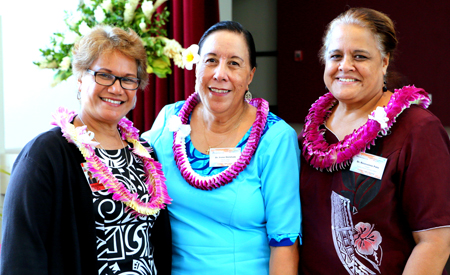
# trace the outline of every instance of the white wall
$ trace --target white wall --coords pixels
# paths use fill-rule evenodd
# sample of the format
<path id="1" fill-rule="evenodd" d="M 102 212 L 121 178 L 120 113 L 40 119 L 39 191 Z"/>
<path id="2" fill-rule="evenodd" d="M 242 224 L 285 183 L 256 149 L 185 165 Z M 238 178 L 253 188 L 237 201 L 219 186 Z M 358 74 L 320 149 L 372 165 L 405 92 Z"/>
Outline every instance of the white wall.
<path id="1" fill-rule="evenodd" d="M 60 106 L 65 106 L 76 111 L 80 107 L 76 98 L 76 82 L 72 79 L 53 88 L 49 87 L 53 77 L 53 71 L 40 69 L 32 63 L 41 59 L 39 50 L 49 44 L 51 35 L 55 32 L 64 30 L 64 10 L 76 10 L 78 0 L 42 0 L 2 1 L 0 3 L 0 115 L 0 167 L 11 172 L 12 165 L 17 155 L 26 143 L 40 133 L 50 129 L 51 114 Z M 2 210 L 4 194 L 9 177 L 4 174 L 0 174 L 0 214 Z"/>
<path id="2" fill-rule="evenodd" d="M 232 0 L 219 0 L 219 3 L 220 21 L 231 21 L 232 19 Z"/>
<path id="3" fill-rule="evenodd" d="M 257 52 L 268 52 L 277 50 L 277 16 L 276 14 L 277 0 L 219 0 L 220 12 L 220 20 L 232 20 L 240 22 L 243 26 L 251 32 L 255 41 Z M 269 101 L 269 105 L 277 105 L 277 57 L 257 57 L 257 62 L 258 66 L 252 83 L 249 88 L 254 97 L 261 97 Z"/>
<path id="4" fill-rule="evenodd" d="M 234 0 L 232 8 L 233 12 L 233 20 L 239 22 L 247 29 L 251 32 L 254 38 L 257 52 L 268 52 L 277 50 L 277 0 Z M 254 97 L 261 97 L 267 100 L 270 105 L 277 105 L 277 57 L 257 57 L 257 69 L 252 83 L 249 88 Z"/>
<path id="5" fill-rule="evenodd" d="M 3 65 L 2 50 L 2 39 L 1 35 L 2 23 L 2 18 L 0 15 L 0 168 L 3 168 L 5 162 L 4 157 L 5 153 L 4 138 L 4 118 L 3 105 L 4 107 L 3 100 L 3 68 L 2 63 Z M 2 194 L 5 192 L 2 192 L 3 186 L 7 179 L 7 175 L 0 173 L 0 213 L 2 213 L 3 207 L 3 201 L 4 197 Z M 1 218 L 0 220 L 0 228 L 1 226 Z M 1 236 L 0 239 L 1 241 Z"/>
<path id="6" fill-rule="evenodd" d="M 78 108 L 78 103 L 76 99 L 76 84 L 73 80 L 59 85 L 54 88 L 50 86 L 54 72 L 48 69 L 42 70 L 32 63 L 41 59 L 39 48 L 44 48 L 49 44 L 52 33 L 65 30 L 64 17 L 64 10 L 75 10 L 78 3 L 78 0 L 68 0 L 64 1 L 54 0 L 37 1 L 33 0 L 24 0 L 19 3 L 11 1 L 1 1 L 0 6 L 0 11 L 3 21 L 1 32 L 3 43 L 3 85 L 4 107 L 4 145 L 7 152 L 20 149 L 32 138 L 38 134 L 50 128 L 51 114 L 59 106 L 63 105 L 69 108 Z"/>

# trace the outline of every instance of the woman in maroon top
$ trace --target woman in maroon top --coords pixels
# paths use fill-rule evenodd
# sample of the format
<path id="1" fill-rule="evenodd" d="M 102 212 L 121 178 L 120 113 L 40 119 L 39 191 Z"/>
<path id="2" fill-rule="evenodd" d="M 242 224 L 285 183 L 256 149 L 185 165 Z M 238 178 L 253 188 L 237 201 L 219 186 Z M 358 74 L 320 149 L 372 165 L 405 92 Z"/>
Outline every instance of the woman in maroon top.
<path id="1" fill-rule="evenodd" d="M 325 64 L 324 81 L 330 92 L 314 103 L 306 119 L 304 128 L 300 138 L 300 145 L 303 149 L 300 190 L 303 214 L 303 244 L 301 248 L 300 274 L 441 274 L 450 252 L 450 144 L 448 136 L 439 120 L 426 109 L 431 102 L 428 95 L 423 89 L 407 86 L 393 92 L 387 90 L 385 81 L 388 67 L 397 45 L 397 41 L 392 21 L 384 14 L 374 10 L 362 8 L 352 8 L 340 15 L 330 23 L 324 36 L 321 57 Z"/>

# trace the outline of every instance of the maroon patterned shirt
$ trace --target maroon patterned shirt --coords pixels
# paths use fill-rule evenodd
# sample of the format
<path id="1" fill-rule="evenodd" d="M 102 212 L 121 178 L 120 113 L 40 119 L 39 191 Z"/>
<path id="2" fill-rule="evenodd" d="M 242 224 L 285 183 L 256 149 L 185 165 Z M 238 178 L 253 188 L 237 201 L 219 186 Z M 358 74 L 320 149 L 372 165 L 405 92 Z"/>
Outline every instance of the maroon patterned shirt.
<path id="1" fill-rule="evenodd" d="M 388 159 L 381 181 L 376 179 L 352 172 L 348 168 L 334 172 L 321 172 L 310 166 L 302 156 L 300 188 L 303 220 L 303 243 L 300 256 L 300 274 L 401 274 L 415 245 L 412 232 L 431 229 L 450 225 L 450 144 L 448 135 L 439 120 L 431 112 L 413 104 L 409 109 L 404 110 L 392 127 L 389 135 L 377 139 L 375 145 L 365 152 Z M 337 143 L 338 139 L 330 131 L 326 131 L 325 138 L 329 144 Z M 299 141 L 302 149 L 302 134 Z"/>

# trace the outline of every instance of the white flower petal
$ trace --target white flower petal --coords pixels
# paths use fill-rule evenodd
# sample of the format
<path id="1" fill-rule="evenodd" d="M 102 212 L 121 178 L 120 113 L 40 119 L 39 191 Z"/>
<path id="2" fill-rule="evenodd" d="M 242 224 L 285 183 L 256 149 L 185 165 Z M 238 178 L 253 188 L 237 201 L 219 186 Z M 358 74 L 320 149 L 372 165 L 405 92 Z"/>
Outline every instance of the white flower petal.
<path id="1" fill-rule="evenodd" d="M 67 56 L 63 58 L 60 64 L 60 69 L 66 71 L 70 68 L 71 64 L 71 58 L 68 56 Z"/>
<path id="2" fill-rule="evenodd" d="M 168 125 L 169 131 L 174 132 L 179 130 L 182 124 L 181 120 L 178 116 L 174 115 L 173 115 L 169 118 Z"/>
<path id="3" fill-rule="evenodd" d="M 113 9 L 113 5 L 111 1 L 112 0 L 104 0 L 101 5 L 104 10 L 108 12 L 111 12 Z"/>
<path id="4" fill-rule="evenodd" d="M 191 128 L 190 125 L 181 125 L 181 126 L 178 132 L 177 133 L 177 137 L 178 135 L 183 138 L 187 137 L 190 133 L 191 132 Z"/>
<path id="5" fill-rule="evenodd" d="M 85 0 L 83 1 L 86 7 L 87 6 L 89 8 L 91 8 L 94 4 L 94 2 L 90 0 Z"/>
<path id="6" fill-rule="evenodd" d="M 102 23 L 106 18 L 106 16 L 104 12 L 102 7 L 100 6 L 99 6 L 95 9 L 94 14 L 95 20 L 100 23 Z"/>
<path id="7" fill-rule="evenodd" d="M 145 16 L 149 19 L 151 19 L 150 16 L 152 15 L 153 11 L 153 2 L 149 1 L 144 1 L 141 5 L 142 10 Z"/>
<path id="8" fill-rule="evenodd" d="M 86 22 L 83 21 L 79 26 L 79 31 L 83 36 L 89 33 L 91 29 L 89 27 Z"/>
<path id="9" fill-rule="evenodd" d="M 141 22 L 139 25 L 139 26 L 142 31 L 146 31 L 147 27 L 147 24 L 145 22 Z"/>
<path id="10" fill-rule="evenodd" d="M 369 118 L 369 119 L 377 121 L 380 125 L 382 129 L 388 128 L 387 127 L 387 123 L 389 120 L 389 118 L 387 118 L 387 114 L 383 107 L 377 107 L 375 111 L 372 114 L 368 116 Z"/>
<path id="11" fill-rule="evenodd" d="M 191 63 L 184 64 L 184 61 L 183 64 L 187 70 L 192 70 L 193 66 L 193 64 Z"/>
<path id="12" fill-rule="evenodd" d="M 178 116 L 174 115 L 172 115 L 169 119 L 167 126 L 171 132 L 177 132 L 176 138 L 175 141 L 176 144 L 181 144 L 184 138 L 190 134 L 191 130 L 191 129 L 190 125 L 186 125 L 182 124 L 181 120 Z"/>
<path id="13" fill-rule="evenodd" d="M 199 47 L 198 45 L 194 44 L 190 46 L 190 47 L 183 51 L 182 55 L 183 59 L 183 63 L 186 69 L 191 70 L 193 66 L 193 64 L 196 64 L 200 59 L 200 57 L 198 53 Z"/>
<path id="14" fill-rule="evenodd" d="M 80 39 L 78 38 L 80 38 L 78 34 L 69 30 L 65 33 L 64 37 L 63 44 L 69 45 L 74 43 Z"/>
<path id="15" fill-rule="evenodd" d="M 81 12 L 77 11 L 72 14 L 70 14 L 68 19 L 67 21 L 70 26 L 73 27 L 77 24 L 82 20 L 82 16 Z"/>
<path id="16" fill-rule="evenodd" d="M 175 144 L 182 144 L 182 140 L 184 140 L 178 135 L 177 135 L 175 140 Z"/>

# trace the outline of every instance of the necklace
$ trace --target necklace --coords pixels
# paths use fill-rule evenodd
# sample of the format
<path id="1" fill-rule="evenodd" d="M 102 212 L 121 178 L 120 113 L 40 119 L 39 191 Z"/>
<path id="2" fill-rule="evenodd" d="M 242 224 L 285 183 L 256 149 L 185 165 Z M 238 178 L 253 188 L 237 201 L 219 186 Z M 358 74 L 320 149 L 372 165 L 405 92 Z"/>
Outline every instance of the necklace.
<path id="1" fill-rule="evenodd" d="M 226 139 L 227 141 L 227 137 L 226 137 L 219 143 L 213 146 L 210 146 L 206 136 L 206 132 L 207 128 L 203 118 L 201 118 L 201 119 L 203 123 L 204 129 L 203 133 L 206 143 L 208 147 L 207 152 L 206 150 L 206 155 L 209 155 L 211 147 L 212 148 L 217 148 L 217 146 L 221 145 Z M 245 108 L 244 111 L 240 114 L 238 123 L 237 123 L 235 127 L 230 130 L 229 130 L 226 132 L 227 134 L 232 132 L 238 128 L 241 123 L 243 115 L 245 112 Z"/>
<path id="2" fill-rule="evenodd" d="M 423 89 L 412 86 L 406 86 L 395 91 L 386 107 L 379 107 L 370 115 L 368 120 L 365 124 L 337 143 L 333 144 L 329 144 L 325 141 L 324 136 L 325 129 L 320 129 L 331 113 L 331 108 L 338 102 L 332 94 L 328 93 L 321 97 L 313 104 L 306 118 L 303 133 L 303 155 L 310 165 L 317 169 L 331 171 L 343 168 L 348 165 L 353 157 L 373 145 L 376 138 L 387 135 L 391 127 L 395 122 L 396 118 L 402 113 L 404 109 L 408 108 L 413 104 L 417 104 L 427 109 L 431 102 L 429 96 Z"/>
<path id="3" fill-rule="evenodd" d="M 125 153 L 126 165 L 128 173 L 128 177 L 129 175 L 128 167 L 130 164 L 128 160 L 128 158 L 126 152 Z M 123 141 L 120 137 L 120 135 L 119 131 L 117 131 L 119 135 L 120 140 L 122 145 L 122 148 L 125 148 L 125 145 L 124 146 Z M 127 146 L 126 148 L 128 148 L 128 144 Z"/>
<path id="4" fill-rule="evenodd" d="M 126 161 L 126 164 L 124 170 L 128 171 L 127 172 L 127 178 L 130 178 L 130 173 L 129 168 L 130 162 L 129 164 L 127 153 L 125 149 L 124 153 Z M 104 151 L 106 151 L 106 150 L 101 144 L 95 137 L 95 133 L 93 136 L 93 138 Z M 119 130 L 117 129 L 118 136 L 120 141 L 121 141 L 122 147 L 123 148 L 125 148 L 122 138 L 120 136 Z M 80 114 L 78 117 L 83 124 L 86 128 L 89 132 L 89 130 L 87 126 L 84 122 Z M 105 152 L 105 156 L 110 160 L 111 160 L 108 154 Z M 119 168 L 117 171 L 123 176 L 123 175 Z M 128 149 L 128 144 L 127 147 Z"/>
<path id="5" fill-rule="evenodd" d="M 91 139 L 95 139 L 94 133 L 90 131 L 86 131 L 87 126 L 75 127 L 71 122 L 76 114 L 72 111 L 70 112 L 61 106 L 54 115 L 52 124 L 60 127 L 62 134 L 68 142 L 76 145 L 87 162 L 87 168 L 98 180 L 102 184 L 107 188 L 109 193 L 113 193 L 112 198 L 117 201 L 121 201 L 127 206 L 125 210 L 136 216 L 151 215 L 157 214 L 160 210 L 165 208 L 165 204 L 170 204 L 171 199 L 167 192 L 164 175 L 161 169 L 161 164 L 153 159 L 150 155 L 148 150 L 140 143 L 139 138 L 138 130 L 132 126 L 132 122 L 125 118 L 123 118 L 119 121 L 118 126 L 122 133 L 121 138 L 133 144 L 133 153 L 143 161 L 146 179 L 145 184 L 151 197 L 149 202 L 144 202 L 138 198 L 137 193 L 132 193 L 120 182 L 114 176 L 111 171 L 99 158 L 95 153 L 95 146 L 99 144 Z"/>
<path id="6" fill-rule="evenodd" d="M 244 170 L 249 163 L 258 145 L 266 124 L 269 109 L 268 102 L 260 98 L 253 99 L 248 103 L 257 108 L 256 118 L 246 145 L 237 161 L 223 171 L 213 176 L 202 176 L 196 173 L 192 168 L 187 157 L 185 141 L 185 137 L 190 133 L 190 125 L 186 125 L 193 110 L 199 101 L 197 91 L 187 99 L 177 116 L 173 116 L 169 122 L 169 130 L 174 132 L 174 138 L 173 147 L 174 157 L 178 167 L 184 179 L 193 187 L 204 190 L 211 190 L 225 185 L 229 183 L 238 176 L 240 172 Z"/>
<path id="7" fill-rule="evenodd" d="M 117 128 L 117 132 L 122 145 L 122 148 L 125 148 L 125 146 L 121 137 L 120 138 L 120 133 L 118 129 Z M 106 150 L 101 144 L 95 137 L 95 133 L 93 136 L 93 138 L 96 142 L 97 140 L 98 145 L 102 148 L 100 149 Z M 78 117 L 83 124 L 86 128 L 89 132 L 89 130 L 87 126 L 84 122 L 81 116 L 82 115 L 78 115 Z M 127 164 L 126 166 L 127 168 L 130 164 L 128 160 L 127 154 L 125 152 L 126 164 Z M 127 147 L 128 149 L 128 144 Z M 127 169 L 128 171 L 128 168 Z M 119 172 L 120 174 L 120 171 Z M 129 176 L 129 173 L 128 174 Z"/>
<path id="8" fill-rule="evenodd" d="M 128 149 L 128 145 L 127 143 L 127 147 L 125 147 L 123 141 L 121 137 L 120 139 L 120 134 L 118 130 L 117 131 L 118 135 L 122 145 L 122 148 L 124 148 L 125 160 L 126 158 L 126 165 L 124 170 L 128 171 L 127 172 L 127 178 L 130 178 L 130 173 L 129 166 L 132 164 L 128 161 L 128 157 L 127 150 L 125 150 L 126 149 Z M 120 170 L 121 169 L 118 169 L 119 173 L 123 176 Z M 109 159 L 109 156 L 108 157 Z"/>
<path id="9" fill-rule="evenodd" d="M 95 134 L 93 134 L 92 137 L 98 144 L 103 150 L 105 150 L 99 141 L 95 138 Z M 89 132 L 89 130 L 87 126 L 84 122 L 81 116 L 82 115 L 78 115 L 78 117 L 83 124 L 83 125 L 87 127 L 86 128 Z M 120 135 L 119 133 L 119 137 L 120 139 Z M 91 130 L 90 132 L 92 132 Z"/>

